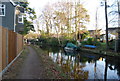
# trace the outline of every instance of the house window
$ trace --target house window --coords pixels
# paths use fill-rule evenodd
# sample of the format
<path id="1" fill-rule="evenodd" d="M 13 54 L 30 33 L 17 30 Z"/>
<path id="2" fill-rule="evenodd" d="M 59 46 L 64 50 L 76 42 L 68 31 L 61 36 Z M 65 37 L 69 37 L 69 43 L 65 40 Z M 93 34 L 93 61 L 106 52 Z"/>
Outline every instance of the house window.
<path id="1" fill-rule="evenodd" d="M 23 17 L 24 16 L 20 15 L 18 17 L 18 23 L 23 23 Z"/>
<path id="2" fill-rule="evenodd" d="M 0 5 L 0 16 L 5 16 L 5 5 L 1 4 Z"/>

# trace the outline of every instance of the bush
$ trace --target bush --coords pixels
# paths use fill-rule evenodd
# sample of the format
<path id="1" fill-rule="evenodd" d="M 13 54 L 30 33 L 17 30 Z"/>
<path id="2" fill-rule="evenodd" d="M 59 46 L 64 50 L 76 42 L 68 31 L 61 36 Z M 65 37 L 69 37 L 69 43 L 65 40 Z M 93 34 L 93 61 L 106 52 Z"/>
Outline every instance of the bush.
<path id="1" fill-rule="evenodd" d="M 61 41 L 62 46 L 64 46 L 69 42 L 75 44 L 77 44 L 76 40 L 74 40 L 70 38 L 62 38 L 60 39 Z"/>
<path id="2" fill-rule="evenodd" d="M 115 48 L 115 40 L 111 40 L 110 42 L 109 40 L 109 49 L 114 50 Z"/>
<path id="3" fill-rule="evenodd" d="M 94 45 L 97 46 L 101 47 L 99 46 L 101 46 L 101 42 L 97 41 L 94 41 Z"/>
<path id="4" fill-rule="evenodd" d="M 95 43 L 93 41 L 95 40 L 92 38 L 88 38 L 87 42 L 89 45 L 93 45 Z"/>
<path id="5" fill-rule="evenodd" d="M 49 42 L 49 45 L 54 46 L 59 46 L 59 42 L 57 38 L 54 37 L 52 38 L 47 39 L 49 40 L 48 44 Z"/>
<path id="6" fill-rule="evenodd" d="M 74 43 L 72 44 L 77 44 L 76 40 L 69 40 L 69 42 Z"/>
<path id="7" fill-rule="evenodd" d="M 83 46 L 84 45 L 93 45 L 94 43 L 93 44 L 94 39 L 92 38 L 88 38 L 88 40 L 87 41 L 83 41 L 81 42 Z"/>
<path id="8" fill-rule="evenodd" d="M 53 37 L 51 37 L 41 36 L 39 39 L 39 44 L 38 45 L 46 44 L 47 45 L 55 46 L 59 46 L 59 42 L 57 38 Z"/>
<path id="9" fill-rule="evenodd" d="M 95 39 L 94 38 L 90 38 L 86 41 L 82 41 L 82 43 L 81 41 L 82 45 L 94 45 L 98 47 L 102 46 L 101 45 L 101 43 Z"/>
<path id="10" fill-rule="evenodd" d="M 46 37 L 44 36 L 40 36 L 42 37 L 38 38 L 39 44 L 46 44 L 47 42 Z"/>
<path id="11" fill-rule="evenodd" d="M 37 45 L 43 45 L 43 44 L 50 45 L 50 46 L 65 46 L 69 42 L 73 43 L 73 44 L 77 44 L 76 40 L 73 40 L 73 38 L 70 37 L 60 37 L 59 39 L 60 39 L 60 44 L 59 44 L 58 38 L 55 38 L 56 37 L 44 36 L 43 34 L 40 38 L 38 38 L 38 42 L 36 43 Z M 61 44 L 61 45 L 60 45 Z"/>
<path id="12" fill-rule="evenodd" d="M 86 41 L 82 41 L 81 44 L 84 45 L 88 45 L 88 42 Z"/>

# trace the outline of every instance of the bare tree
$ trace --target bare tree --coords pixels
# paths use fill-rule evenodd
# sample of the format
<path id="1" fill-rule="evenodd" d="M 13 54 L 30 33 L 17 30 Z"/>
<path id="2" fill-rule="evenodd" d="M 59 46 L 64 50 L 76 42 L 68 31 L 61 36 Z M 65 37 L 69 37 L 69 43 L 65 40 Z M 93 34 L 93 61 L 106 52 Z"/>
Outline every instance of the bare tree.
<path id="1" fill-rule="evenodd" d="M 73 4 L 73 2 L 57 2 L 59 3 L 55 3 L 48 6 L 50 7 L 46 7 L 43 12 L 43 16 L 46 27 L 47 34 L 48 33 L 50 33 L 50 30 L 55 31 L 55 34 L 56 32 L 58 38 L 60 37 L 58 36 L 65 34 L 69 37 L 71 37 L 71 33 L 74 33 L 72 32 L 76 33 L 76 36 L 80 30 L 80 29 L 85 28 L 85 25 L 88 21 L 89 23 L 89 15 L 87 14 L 87 10 L 79 3 L 77 1 L 77 4 Z"/>

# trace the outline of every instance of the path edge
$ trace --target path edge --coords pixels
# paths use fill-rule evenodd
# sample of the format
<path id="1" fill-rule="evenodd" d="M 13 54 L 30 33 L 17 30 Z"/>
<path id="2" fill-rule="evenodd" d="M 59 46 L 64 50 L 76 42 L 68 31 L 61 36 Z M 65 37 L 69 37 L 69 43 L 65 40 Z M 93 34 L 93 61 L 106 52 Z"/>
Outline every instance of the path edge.
<path id="1" fill-rule="evenodd" d="M 7 65 L 5 69 L 2 70 L 2 72 L 0 72 L 0 80 L 2 80 L 2 77 L 4 74 L 12 64 L 16 61 L 18 57 L 22 54 L 23 50 L 14 58 L 15 59 L 11 61 L 13 62 L 11 62 Z"/>

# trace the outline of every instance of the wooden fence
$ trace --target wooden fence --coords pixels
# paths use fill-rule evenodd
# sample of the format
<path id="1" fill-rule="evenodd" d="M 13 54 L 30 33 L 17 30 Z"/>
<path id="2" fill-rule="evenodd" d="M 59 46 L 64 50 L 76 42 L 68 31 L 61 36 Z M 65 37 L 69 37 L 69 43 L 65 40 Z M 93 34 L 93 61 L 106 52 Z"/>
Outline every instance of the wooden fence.
<path id="1" fill-rule="evenodd" d="M 6 66 L 13 60 L 14 60 L 15 57 L 22 51 L 23 47 L 23 36 L 19 34 L 9 30 L 2 27 L 0 27 L 0 72 L 4 69 L 5 69 Z"/>
<path id="2" fill-rule="evenodd" d="M 2 37 L 1 39 L 2 35 L 2 28 L 0 26 L 0 73 L 2 70 Z"/>

